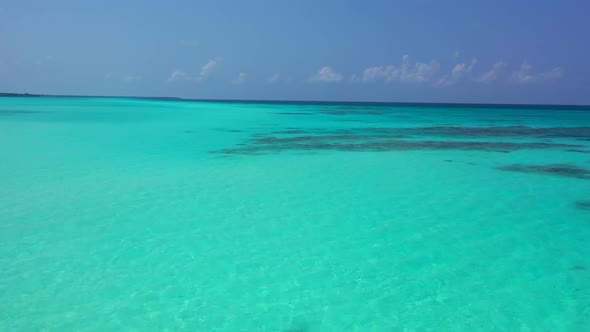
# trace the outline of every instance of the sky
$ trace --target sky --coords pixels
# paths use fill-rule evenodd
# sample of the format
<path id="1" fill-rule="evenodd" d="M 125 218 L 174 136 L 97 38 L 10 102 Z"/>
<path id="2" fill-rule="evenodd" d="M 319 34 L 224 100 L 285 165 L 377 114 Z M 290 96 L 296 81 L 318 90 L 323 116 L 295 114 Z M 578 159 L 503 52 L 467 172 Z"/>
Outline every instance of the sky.
<path id="1" fill-rule="evenodd" d="M 142 0 L 113 1 L 56 0 L 52 1 L 0 0 L 0 92 L 23 92 L 47 94 L 170 97 L 216 99 L 425 102 L 577 104 L 590 104 L 590 0 L 574 0 L 447 0 L 363 1 L 341 0 L 158 1 Z"/>

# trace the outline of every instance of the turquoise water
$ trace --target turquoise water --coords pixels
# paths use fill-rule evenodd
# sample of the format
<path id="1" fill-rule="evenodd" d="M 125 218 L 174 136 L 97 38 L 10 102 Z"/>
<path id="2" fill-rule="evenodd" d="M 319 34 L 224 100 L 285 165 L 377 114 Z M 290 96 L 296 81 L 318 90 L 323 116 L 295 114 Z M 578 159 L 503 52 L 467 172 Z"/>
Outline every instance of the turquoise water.
<path id="1" fill-rule="evenodd" d="M 590 110 L 559 109 L 463 108 L 388 105 L 228 103 L 124 99 L 58 98 L 0 98 L 0 331 L 444 331 L 585 331 L 590 325 Z"/>

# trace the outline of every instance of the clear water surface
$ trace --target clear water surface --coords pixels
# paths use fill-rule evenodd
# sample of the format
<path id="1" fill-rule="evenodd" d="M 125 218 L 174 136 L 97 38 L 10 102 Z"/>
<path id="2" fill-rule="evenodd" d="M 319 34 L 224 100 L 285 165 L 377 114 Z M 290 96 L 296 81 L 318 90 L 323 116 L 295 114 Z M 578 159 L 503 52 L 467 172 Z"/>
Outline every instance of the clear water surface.
<path id="1" fill-rule="evenodd" d="M 269 103 L 234 103 L 103 98 L 0 98 L 0 330 L 5 331 L 548 331 L 585 331 L 590 325 L 590 110 L 581 108 L 523 107 L 464 107 L 413 105 Z"/>

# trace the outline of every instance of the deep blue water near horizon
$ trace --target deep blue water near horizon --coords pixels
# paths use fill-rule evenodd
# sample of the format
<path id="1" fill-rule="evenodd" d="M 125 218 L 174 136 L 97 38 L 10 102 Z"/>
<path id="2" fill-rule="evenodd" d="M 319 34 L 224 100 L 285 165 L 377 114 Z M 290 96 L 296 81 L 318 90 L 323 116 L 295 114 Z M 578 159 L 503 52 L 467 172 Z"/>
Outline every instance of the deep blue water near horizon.
<path id="1" fill-rule="evenodd" d="M 230 102 L 113 98 L 0 98 L 0 331 L 129 330 L 254 331 L 584 331 L 590 323 L 590 110 L 585 106 L 562 106 L 336 103 Z"/>
<path id="2" fill-rule="evenodd" d="M 79 98 L 92 99 L 122 99 L 152 101 L 167 101 L 190 102 L 236 104 L 291 105 L 318 105 L 365 106 L 404 107 L 448 108 L 454 109 L 459 108 L 482 109 L 524 109 L 551 110 L 556 111 L 561 110 L 572 111 L 576 110 L 585 111 L 590 111 L 590 105 L 578 104 L 525 104 L 521 103 L 517 104 L 501 103 L 452 103 L 420 102 L 357 101 L 301 100 L 280 100 L 276 99 L 270 100 L 244 99 L 196 99 L 176 97 L 107 96 L 64 95 L 33 95 L 29 97 L 81 99 Z"/>

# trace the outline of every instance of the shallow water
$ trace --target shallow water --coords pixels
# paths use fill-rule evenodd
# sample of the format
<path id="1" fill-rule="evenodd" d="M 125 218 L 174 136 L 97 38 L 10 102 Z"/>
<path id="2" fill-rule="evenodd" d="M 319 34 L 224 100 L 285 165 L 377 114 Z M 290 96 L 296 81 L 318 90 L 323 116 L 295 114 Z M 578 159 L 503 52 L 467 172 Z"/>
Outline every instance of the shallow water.
<path id="1" fill-rule="evenodd" d="M 121 99 L 64 98 L 0 98 L 0 331 L 104 331 L 109 330 L 280 331 L 583 331 L 590 322 L 590 110 L 559 108 L 463 108 L 361 104 L 300 104 L 230 103 Z"/>

